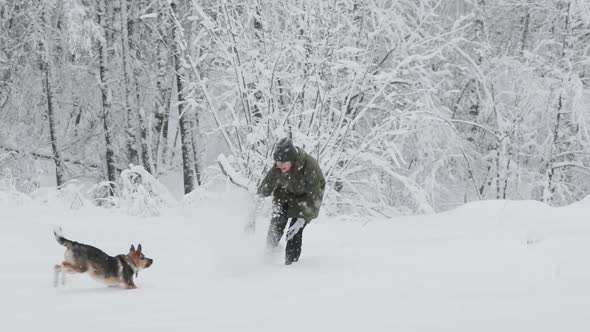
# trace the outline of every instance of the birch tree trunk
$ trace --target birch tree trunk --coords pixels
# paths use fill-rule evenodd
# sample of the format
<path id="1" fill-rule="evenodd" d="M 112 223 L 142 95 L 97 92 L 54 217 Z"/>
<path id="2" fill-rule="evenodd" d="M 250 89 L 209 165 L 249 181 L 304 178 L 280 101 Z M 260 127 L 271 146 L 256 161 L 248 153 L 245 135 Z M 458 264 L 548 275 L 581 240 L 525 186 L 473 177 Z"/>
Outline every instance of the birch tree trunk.
<path id="1" fill-rule="evenodd" d="M 519 55 L 521 58 L 524 56 L 524 52 L 526 49 L 529 34 L 530 16 L 530 10 L 529 8 L 531 4 L 531 1 L 529 0 L 527 3 L 526 15 L 523 19 L 523 30 L 521 38 L 520 45 Z"/>
<path id="2" fill-rule="evenodd" d="M 110 183 L 111 189 L 110 195 L 113 193 L 114 185 L 117 176 L 115 162 L 112 136 L 111 103 L 111 95 L 107 80 L 107 56 L 106 46 L 109 44 L 107 39 L 109 35 L 106 31 L 108 30 L 105 21 L 105 15 L 106 11 L 105 0 L 100 0 L 97 16 L 99 26 L 103 29 L 104 39 L 99 40 L 97 45 L 99 58 L 99 72 L 102 108 L 102 118 L 106 152 L 105 155 L 107 170 L 107 179 Z"/>
<path id="3" fill-rule="evenodd" d="M 140 135 L 141 149 L 141 160 L 142 164 L 146 171 L 153 174 L 153 169 L 152 154 L 150 151 L 150 145 L 149 147 L 150 141 L 149 136 L 148 125 L 145 121 L 146 117 L 144 109 L 140 107 L 138 116 L 139 122 Z M 137 90 L 139 95 L 139 88 L 138 90 Z"/>
<path id="4" fill-rule="evenodd" d="M 253 95 L 255 100 L 253 106 L 252 115 L 253 125 L 255 126 L 259 124 L 262 118 L 262 112 L 259 106 L 264 104 L 263 92 L 259 88 L 260 81 L 260 77 L 264 76 L 258 70 L 255 74 L 255 81 L 248 83 L 249 94 Z M 255 6 L 255 14 L 253 23 L 255 39 L 256 43 L 256 47 L 260 52 L 260 56 L 265 56 L 264 33 L 264 27 L 261 20 L 260 9 L 261 5 L 258 1 Z"/>
<path id="5" fill-rule="evenodd" d="M 137 119 L 137 125 L 132 127 L 139 130 L 139 146 L 140 150 L 139 159 L 141 164 L 148 173 L 153 173 L 153 166 L 151 144 L 148 129 L 150 122 L 146 120 L 146 116 L 142 104 L 142 90 L 141 85 L 142 75 L 141 66 L 144 61 L 140 41 L 142 40 L 144 31 L 141 27 L 141 22 L 137 8 L 143 8 L 143 2 L 136 2 L 132 12 L 127 11 L 127 20 L 128 26 L 127 30 L 129 45 L 130 72 L 133 76 L 134 86 L 134 99 L 135 106 L 132 111 L 134 119 Z M 137 131 L 134 138 L 137 140 Z M 137 149 L 137 145 L 133 146 Z"/>
<path id="6" fill-rule="evenodd" d="M 173 23 L 172 30 L 173 41 L 172 44 L 172 50 L 177 88 L 177 95 L 179 118 L 179 123 L 181 142 L 181 147 L 183 168 L 184 190 L 185 194 L 186 194 L 194 190 L 195 181 L 194 176 L 195 164 L 193 159 L 192 144 L 193 142 L 191 128 L 190 117 L 186 109 L 183 80 L 184 69 L 181 63 L 181 56 L 179 48 L 177 25 Z M 176 14 L 176 4 L 171 2 L 170 6 L 173 14 Z"/>
<path id="7" fill-rule="evenodd" d="M 124 106 L 126 114 L 126 146 L 128 162 L 137 165 L 139 164 L 139 155 L 137 150 L 136 127 L 136 114 L 139 113 L 133 109 L 137 107 L 137 105 L 132 105 L 133 86 L 131 80 L 131 66 L 129 41 L 128 16 L 127 0 L 120 0 L 120 7 L 121 41 L 122 57 L 125 92 Z"/>
<path id="8" fill-rule="evenodd" d="M 64 184 L 65 180 L 64 164 L 58 147 L 55 122 L 56 122 L 55 107 L 55 92 L 51 72 L 51 58 L 50 27 L 47 19 L 48 11 L 45 7 L 42 13 L 42 18 L 44 33 L 44 41 L 42 42 L 41 69 L 44 74 L 44 81 L 43 83 L 46 96 L 47 106 L 47 116 L 49 125 L 49 129 L 53 158 L 56 169 L 56 182 L 58 187 Z"/>
<path id="9" fill-rule="evenodd" d="M 557 185 L 563 180 L 562 178 L 566 176 L 561 169 L 560 162 L 571 162 L 573 157 L 571 153 L 567 153 L 570 147 L 571 139 L 573 138 L 575 130 L 571 120 L 571 112 L 569 112 L 568 105 L 566 85 L 570 79 L 572 68 L 571 50 L 572 46 L 569 39 L 572 33 L 571 18 L 571 2 L 563 3 L 561 18 L 563 19 L 563 35 L 560 59 L 561 81 L 558 91 L 555 122 L 552 135 L 553 140 L 549 152 L 550 154 L 547 159 L 549 162 L 546 174 L 546 187 L 543 196 L 543 201 L 547 202 L 556 200 L 554 197 Z"/>
<path id="10" fill-rule="evenodd" d="M 161 160 L 165 158 L 166 154 L 166 149 L 168 142 L 168 121 L 170 109 L 170 84 L 168 84 L 166 79 L 169 68 L 169 54 L 166 42 L 168 38 L 169 20 L 169 16 L 167 12 L 167 7 L 163 2 L 164 0 L 158 2 L 157 49 L 158 72 L 156 80 L 156 86 L 154 127 L 154 148 L 153 152 L 155 172 L 159 169 L 161 164 Z"/>
<path id="11" fill-rule="evenodd" d="M 201 171 L 201 158 L 199 155 L 200 147 L 199 149 L 199 144 L 203 144 L 202 140 L 200 140 L 201 136 L 199 134 L 199 123 L 198 114 L 195 114 L 191 122 L 192 127 L 192 131 L 191 140 L 194 160 L 194 164 L 196 179 L 197 183 L 199 186 L 203 184 L 203 181 Z"/>

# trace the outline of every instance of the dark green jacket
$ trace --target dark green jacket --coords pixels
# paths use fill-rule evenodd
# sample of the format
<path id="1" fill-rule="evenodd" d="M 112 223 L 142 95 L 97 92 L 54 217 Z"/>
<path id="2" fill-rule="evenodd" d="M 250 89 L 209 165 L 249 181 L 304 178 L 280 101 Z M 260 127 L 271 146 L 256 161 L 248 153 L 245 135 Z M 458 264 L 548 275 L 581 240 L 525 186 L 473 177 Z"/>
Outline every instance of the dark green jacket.
<path id="1" fill-rule="evenodd" d="M 302 149 L 297 146 L 297 158 L 292 169 L 285 174 L 273 165 L 272 169 L 268 172 L 258 188 L 258 194 L 262 196 L 268 196 L 273 195 L 273 203 L 276 205 L 284 203 L 290 203 L 287 212 L 287 218 L 302 218 L 309 222 L 312 219 L 317 218 L 322 201 L 325 189 L 325 180 L 321 170 L 317 161 Z"/>

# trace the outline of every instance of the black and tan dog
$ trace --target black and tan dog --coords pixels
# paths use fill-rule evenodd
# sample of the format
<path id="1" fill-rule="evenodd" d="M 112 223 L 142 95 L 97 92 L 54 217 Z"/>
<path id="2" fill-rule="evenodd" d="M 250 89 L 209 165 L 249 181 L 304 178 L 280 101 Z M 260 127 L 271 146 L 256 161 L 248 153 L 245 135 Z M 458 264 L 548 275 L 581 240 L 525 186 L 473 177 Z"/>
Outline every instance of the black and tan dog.
<path id="1" fill-rule="evenodd" d="M 134 281 L 134 276 L 137 276 L 138 272 L 152 265 L 153 260 L 144 256 L 141 244 L 137 245 L 137 249 L 132 245 L 128 253 L 115 256 L 109 256 L 98 248 L 66 239 L 61 234 L 61 229 L 58 228 L 54 230 L 54 236 L 58 243 L 66 247 L 65 258 L 62 264 L 55 266 L 55 277 L 54 284 L 57 288 L 60 274 L 62 278 L 62 284 L 65 284 L 65 272 L 78 273 L 83 273 L 88 272 L 90 276 L 111 286 L 121 285 L 127 288 L 136 288 Z"/>

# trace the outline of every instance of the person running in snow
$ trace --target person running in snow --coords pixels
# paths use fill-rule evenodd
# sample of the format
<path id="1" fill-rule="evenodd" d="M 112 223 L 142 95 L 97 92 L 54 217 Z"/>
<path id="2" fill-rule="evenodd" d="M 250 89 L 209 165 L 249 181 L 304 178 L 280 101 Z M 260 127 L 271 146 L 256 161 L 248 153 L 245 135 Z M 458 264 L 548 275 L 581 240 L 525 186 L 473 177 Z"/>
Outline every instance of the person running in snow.
<path id="1" fill-rule="evenodd" d="M 317 161 L 300 147 L 295 147 L 289 138 L 283 138 L 277 143 L 273 154 L 274 164 L 258 187 L 257 194 L 264 197 L 273 196 L 273 214 L 267 234 L 267 245 L 270 249 L 276 248 L 283 234 L 289 218 L 291 219 L 286 236 L 285 264 L 289 265 L 299 260 L 302 244 L 302 234 L 305 227 L 312 219 L 317 218 L 323 198 L 325 187 L 325 180 Z"/>

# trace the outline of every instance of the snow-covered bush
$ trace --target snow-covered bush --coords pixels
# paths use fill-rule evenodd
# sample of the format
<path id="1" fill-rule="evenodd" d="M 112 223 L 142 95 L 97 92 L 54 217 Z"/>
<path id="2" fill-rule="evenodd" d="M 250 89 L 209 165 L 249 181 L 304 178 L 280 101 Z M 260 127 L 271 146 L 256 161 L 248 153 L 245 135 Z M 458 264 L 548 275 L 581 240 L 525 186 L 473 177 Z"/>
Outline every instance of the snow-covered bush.
<path id="1" fill-rule="evenodd" d="M 113 199 L 119 207 L 126 210 L 130 215 L 151 216 L 158 215 L 163 207 L 169 207 L 175 205 L 177 202 L 165 186 L 161 184 L 158 180 L 141 166 L 137 166 L 131 165 L 129 169 L 122 171 L 120 177 L 120 182 L 116 195 Z"/>
<path id="2" fill-rule="evenodd" d="M 11 152 L 0 154 L 0 202 L 21 202 L 29 200 L 27 194 L 38 187 L 38 172 L 34 174 L 37 176 L 32 176 L 31 172 L 27 172 L 28 168 L 24 167 L 19 167 L 20 157 L 17 153 Z"/>
<path id="3" fill-rule="evenodd" d="M 6 174 L 0 174 L 0 203 L 5 203 L 20 202 L 25 201 L 29 199 L 27 195 L 19 191 L 16 186 L 14 178 L 10 174 L 4 173 Z"/>
<path id="4" fill-rule="evenodd" d="M 34 191 L 29 194 L 30 198 L 37 202 L 47 205 L 63 207 L 67 209 L 76 209 L 90 205 L 88 185 L 76 179 L 72 179 L 63 184 L 61 187 L 43 187 Z"/>
<path id="5" fill-rule="evenodd" d="M 15 152 L 12 151 L 1 154 L 0 152 L 0 179 L 4 182 L 4 186 L 9 186 L 13 189 L 23 193 L 27 194 L 39 188 L 40 176 L 41 173 L 31 158 L 26 158 Z"/>

